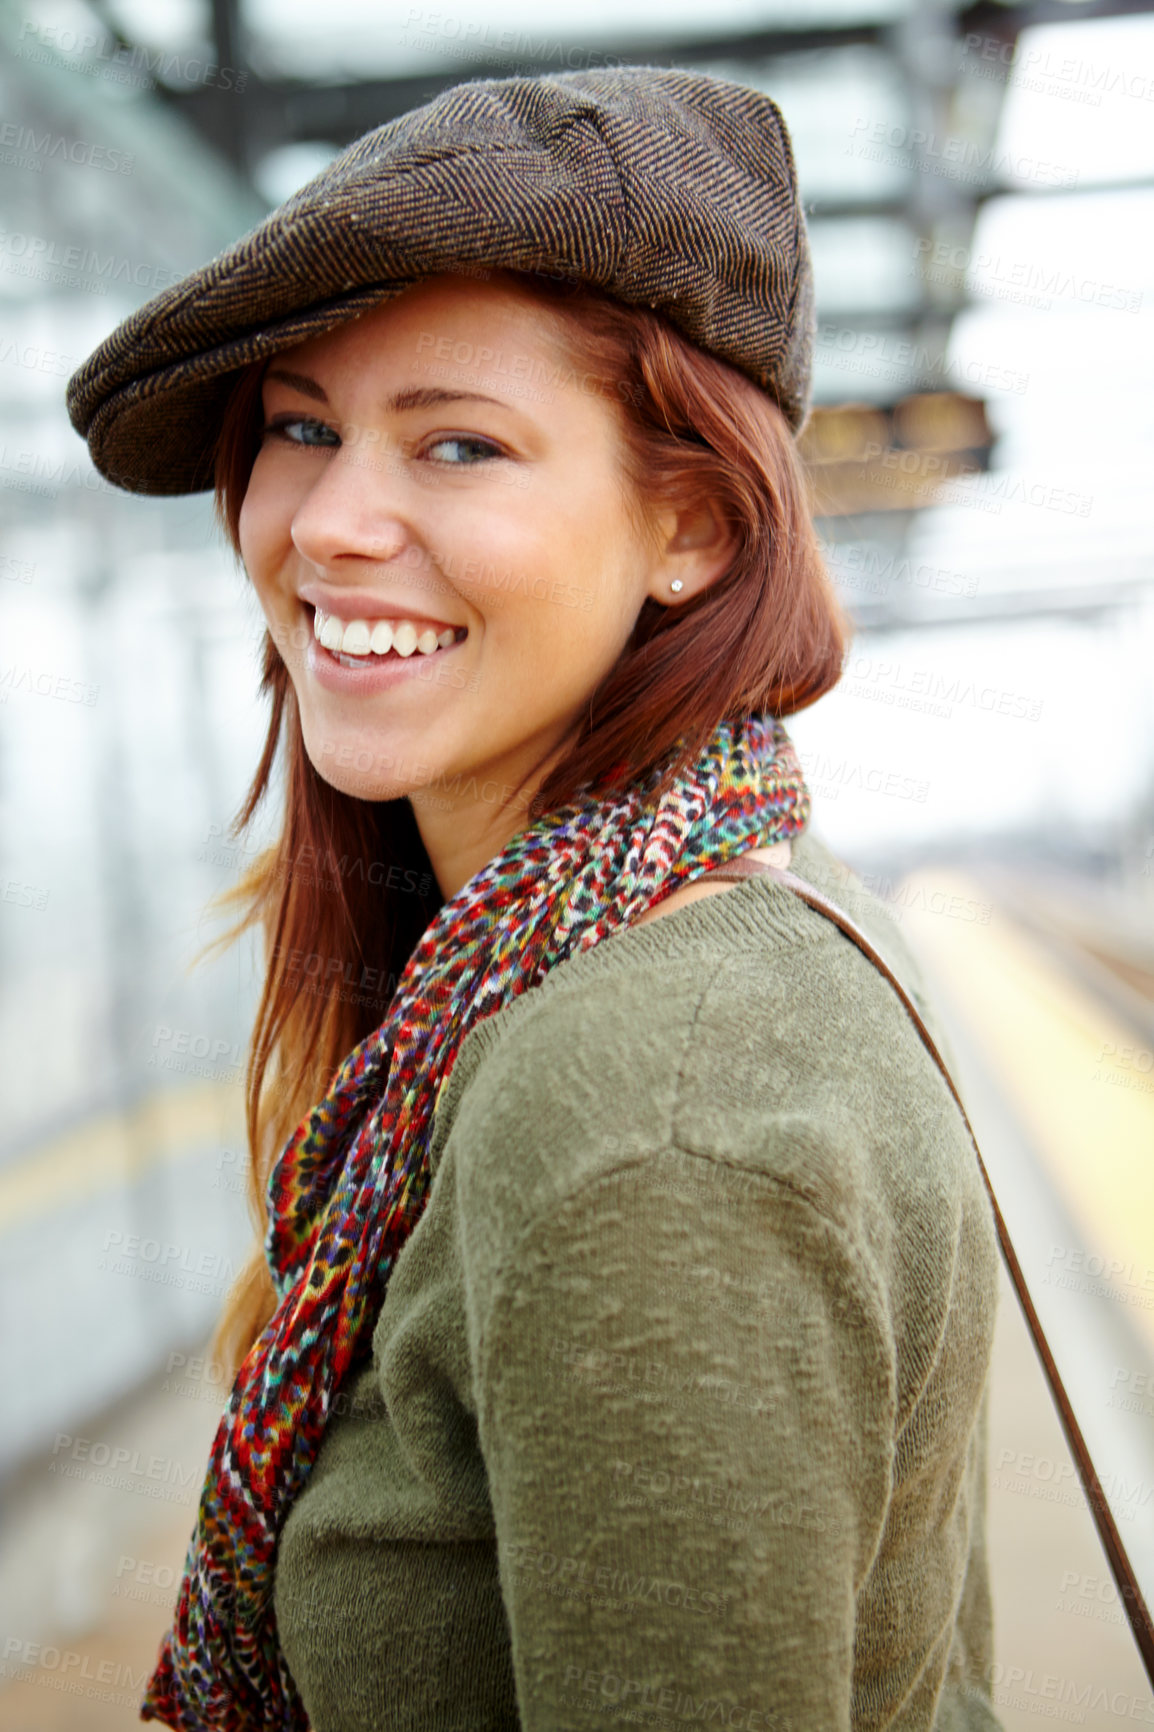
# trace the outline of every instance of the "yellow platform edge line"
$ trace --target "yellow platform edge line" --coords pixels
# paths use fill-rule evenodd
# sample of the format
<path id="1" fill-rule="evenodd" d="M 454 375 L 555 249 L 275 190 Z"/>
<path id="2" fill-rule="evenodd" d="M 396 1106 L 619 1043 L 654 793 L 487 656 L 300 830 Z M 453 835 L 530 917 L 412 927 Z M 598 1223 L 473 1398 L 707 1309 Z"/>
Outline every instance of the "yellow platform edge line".
<path id="1" fill-rule="evenodd" d="M 218 1143 L 244 1156 L 245 1144 L 242 1091 L 235 1085 L 209 1084 L 159 1090 L 145 1097 L 129 1111 L 101 1113 L 28 1152 L 0 1172 L 0 1232 L 9 1232 L 59 1207 L 72 1204 L 131 1181 L 153 1167 L 178 1161 L 207 1144 Z"/>
<path id="2" fill-rule="evenodd" d="M 975 1047 L 1015 1111 L 1044 1168 L 1086 1239 L 1085 1249 L 1120 1267 L 1135 1290 L 1135 1315 L 1154 1336 L 1154 1077 L 1142 1071 L 1141 1042 L 1122 1020 L 1069 977 L 1045 946 L 994 905 L 987 925 L 929 913 L 930 907 L 966 906 L 948 899 L 958 896 L 988 907 L 982 886 L 962 873 L 925 869 L 903 880 L 904 926 L 928 973 L 931 991 L 939 985 L 956 1008 Z"/>

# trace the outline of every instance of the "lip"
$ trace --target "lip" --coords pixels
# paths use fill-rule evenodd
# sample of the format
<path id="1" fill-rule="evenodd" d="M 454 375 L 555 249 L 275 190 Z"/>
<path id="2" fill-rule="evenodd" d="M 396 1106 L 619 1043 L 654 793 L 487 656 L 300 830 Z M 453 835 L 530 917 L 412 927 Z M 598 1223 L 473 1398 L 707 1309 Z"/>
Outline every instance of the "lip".
<path id="1" fill-rule="evenodd" d="M 409 619 L 417 627 L 430 626 L 440 630 L 447 628 L 460 629 L 462 622 L 428 615 L 416 607 L 410 608 L 404 601 L 369 590 L 341 589 L 330 594 L 322 585 L 310 584 L 302 587 L 298 593 L 300 601 L 346 623 L 360 618 L 369 621 Z"/>
<path id="2" fill-rule="evenodd" d="M 408 657 L 393 655 L 370 658 L 364 667 L 347 667 L 320 644 L 313 633 L 310 619 L 308 646 L 305 653 L 305 665 L 308 673 L 324 689 L 338 695 L 369 696 L 400 682 L 416 680 L 427 683 L 451 685 L 460 683 L 460 677 L 453 681 L 443 681 L 434 665 L 460 651 L 468 639 L 439 649 L 432 655 L 426 656 L 417 651 Z"/>

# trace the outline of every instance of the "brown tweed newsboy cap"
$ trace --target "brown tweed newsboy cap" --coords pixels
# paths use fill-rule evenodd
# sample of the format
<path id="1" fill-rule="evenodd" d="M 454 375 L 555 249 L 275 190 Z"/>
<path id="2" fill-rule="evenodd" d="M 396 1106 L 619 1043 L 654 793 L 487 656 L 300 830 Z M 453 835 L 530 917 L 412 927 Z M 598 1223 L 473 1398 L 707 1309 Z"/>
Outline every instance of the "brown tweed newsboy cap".
<path id="1" fill-rule="evenodd" d="M 795 431 L 806 417 L 813 344 L 813 281 L 791 147 L 781 115 L 770 98 L 729 80 L 679 69 L 634 66 L 541 76 L 465 82 L 361 137 L 254 229 L 198 270 L 153 297 L 115 329 L 69 379 L 66 400 L 72 424 L 87 440 L 96 469 L 117 486 L 147 494 L 193 493 L 212 486 L 212 447 L 237 369 L 341 324 L 424 277 L 478 264 L 576 278 L 631 304 L 655 307 L 696 343 L 742 370 L 778 402 Z"/>

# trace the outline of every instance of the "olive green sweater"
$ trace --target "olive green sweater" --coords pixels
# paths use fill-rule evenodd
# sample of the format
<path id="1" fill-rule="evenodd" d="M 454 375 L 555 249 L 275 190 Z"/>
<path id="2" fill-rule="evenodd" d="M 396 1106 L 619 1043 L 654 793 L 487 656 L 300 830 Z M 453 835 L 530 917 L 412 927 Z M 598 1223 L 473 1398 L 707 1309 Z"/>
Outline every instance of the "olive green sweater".
<path id="1" fill-rule="evenodd" d="M 427 1208 L 395 1265 L 367 1360 L 348 1380 L 311 1476 L 282 1533 L 274 1585 L 279 1637 L 315 1732 L 570 1732 L 625 1719 L 662 1727 L 698 1722 L 757 1732 L 999 1727 L 989 1701 L 991 1622 L 984 1531 L 986 1381 L 994 1320 L 998 1254 L 991 1212 L 965 1124 L 896 993 L 852 941 L 783 885 L 755 878 L 613 937 L 555 966 L 543 983 L 470 1031 L 437 1107 Z M 899 927 L 809 834 L 795 843 L 793 869 L 828 892 L 866 929 L 940 1036 Z"/>

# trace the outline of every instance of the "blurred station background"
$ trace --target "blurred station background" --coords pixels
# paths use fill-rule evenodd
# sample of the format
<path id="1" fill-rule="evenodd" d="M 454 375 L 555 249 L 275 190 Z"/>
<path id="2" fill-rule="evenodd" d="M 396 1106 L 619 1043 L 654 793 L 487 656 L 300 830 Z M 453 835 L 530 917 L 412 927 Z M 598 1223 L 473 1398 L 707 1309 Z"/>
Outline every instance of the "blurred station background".
<path id="1" fill-rule="evenodd" d="M 1154 243 L 1154 6 L 1129 0 L 710 0 L 497 0 L 456 0 L 453 9 L 352 0 L 2 0 L 0 24 L 0 1348 L 0 1725 L 17 1729 L 128 1726 L 169 1614 L 223 1389 L 202 1356 L 221 1298 L 248 1245 L 241 1108 L 246 1037 L 255 1001 L 254 951 L 244 944 L 193 969 L 196 951 L 221 928 L 205 910 L 262 839 L 228 839 L 263 740 L 257 609 L 202 497 L 129 498 L 97 477 L 63 410 L 65 379 L 121 317 L 241 235 L 351 139 L 461 79 L 636 62 L 700 67 L 765 89 L 781 104 L 794 140 L 817 274 L 816 405 L 802 441 L 829 561 L 857 631 L 840 686 L 789 724 L 812 786 L 815 829 L 881 896 L 923 957 L 946 1016 L 978 1138 L 1124 1542 L 1154 1604 Z M 1154 1700 L 1013 1293 L 1004 1286 L 991 1394 L 990 1537 L 997 1642 L 993 1700 L 1007 1729 L 1045 1715 L 1093 1728 L 1154 1716 Z"/>

